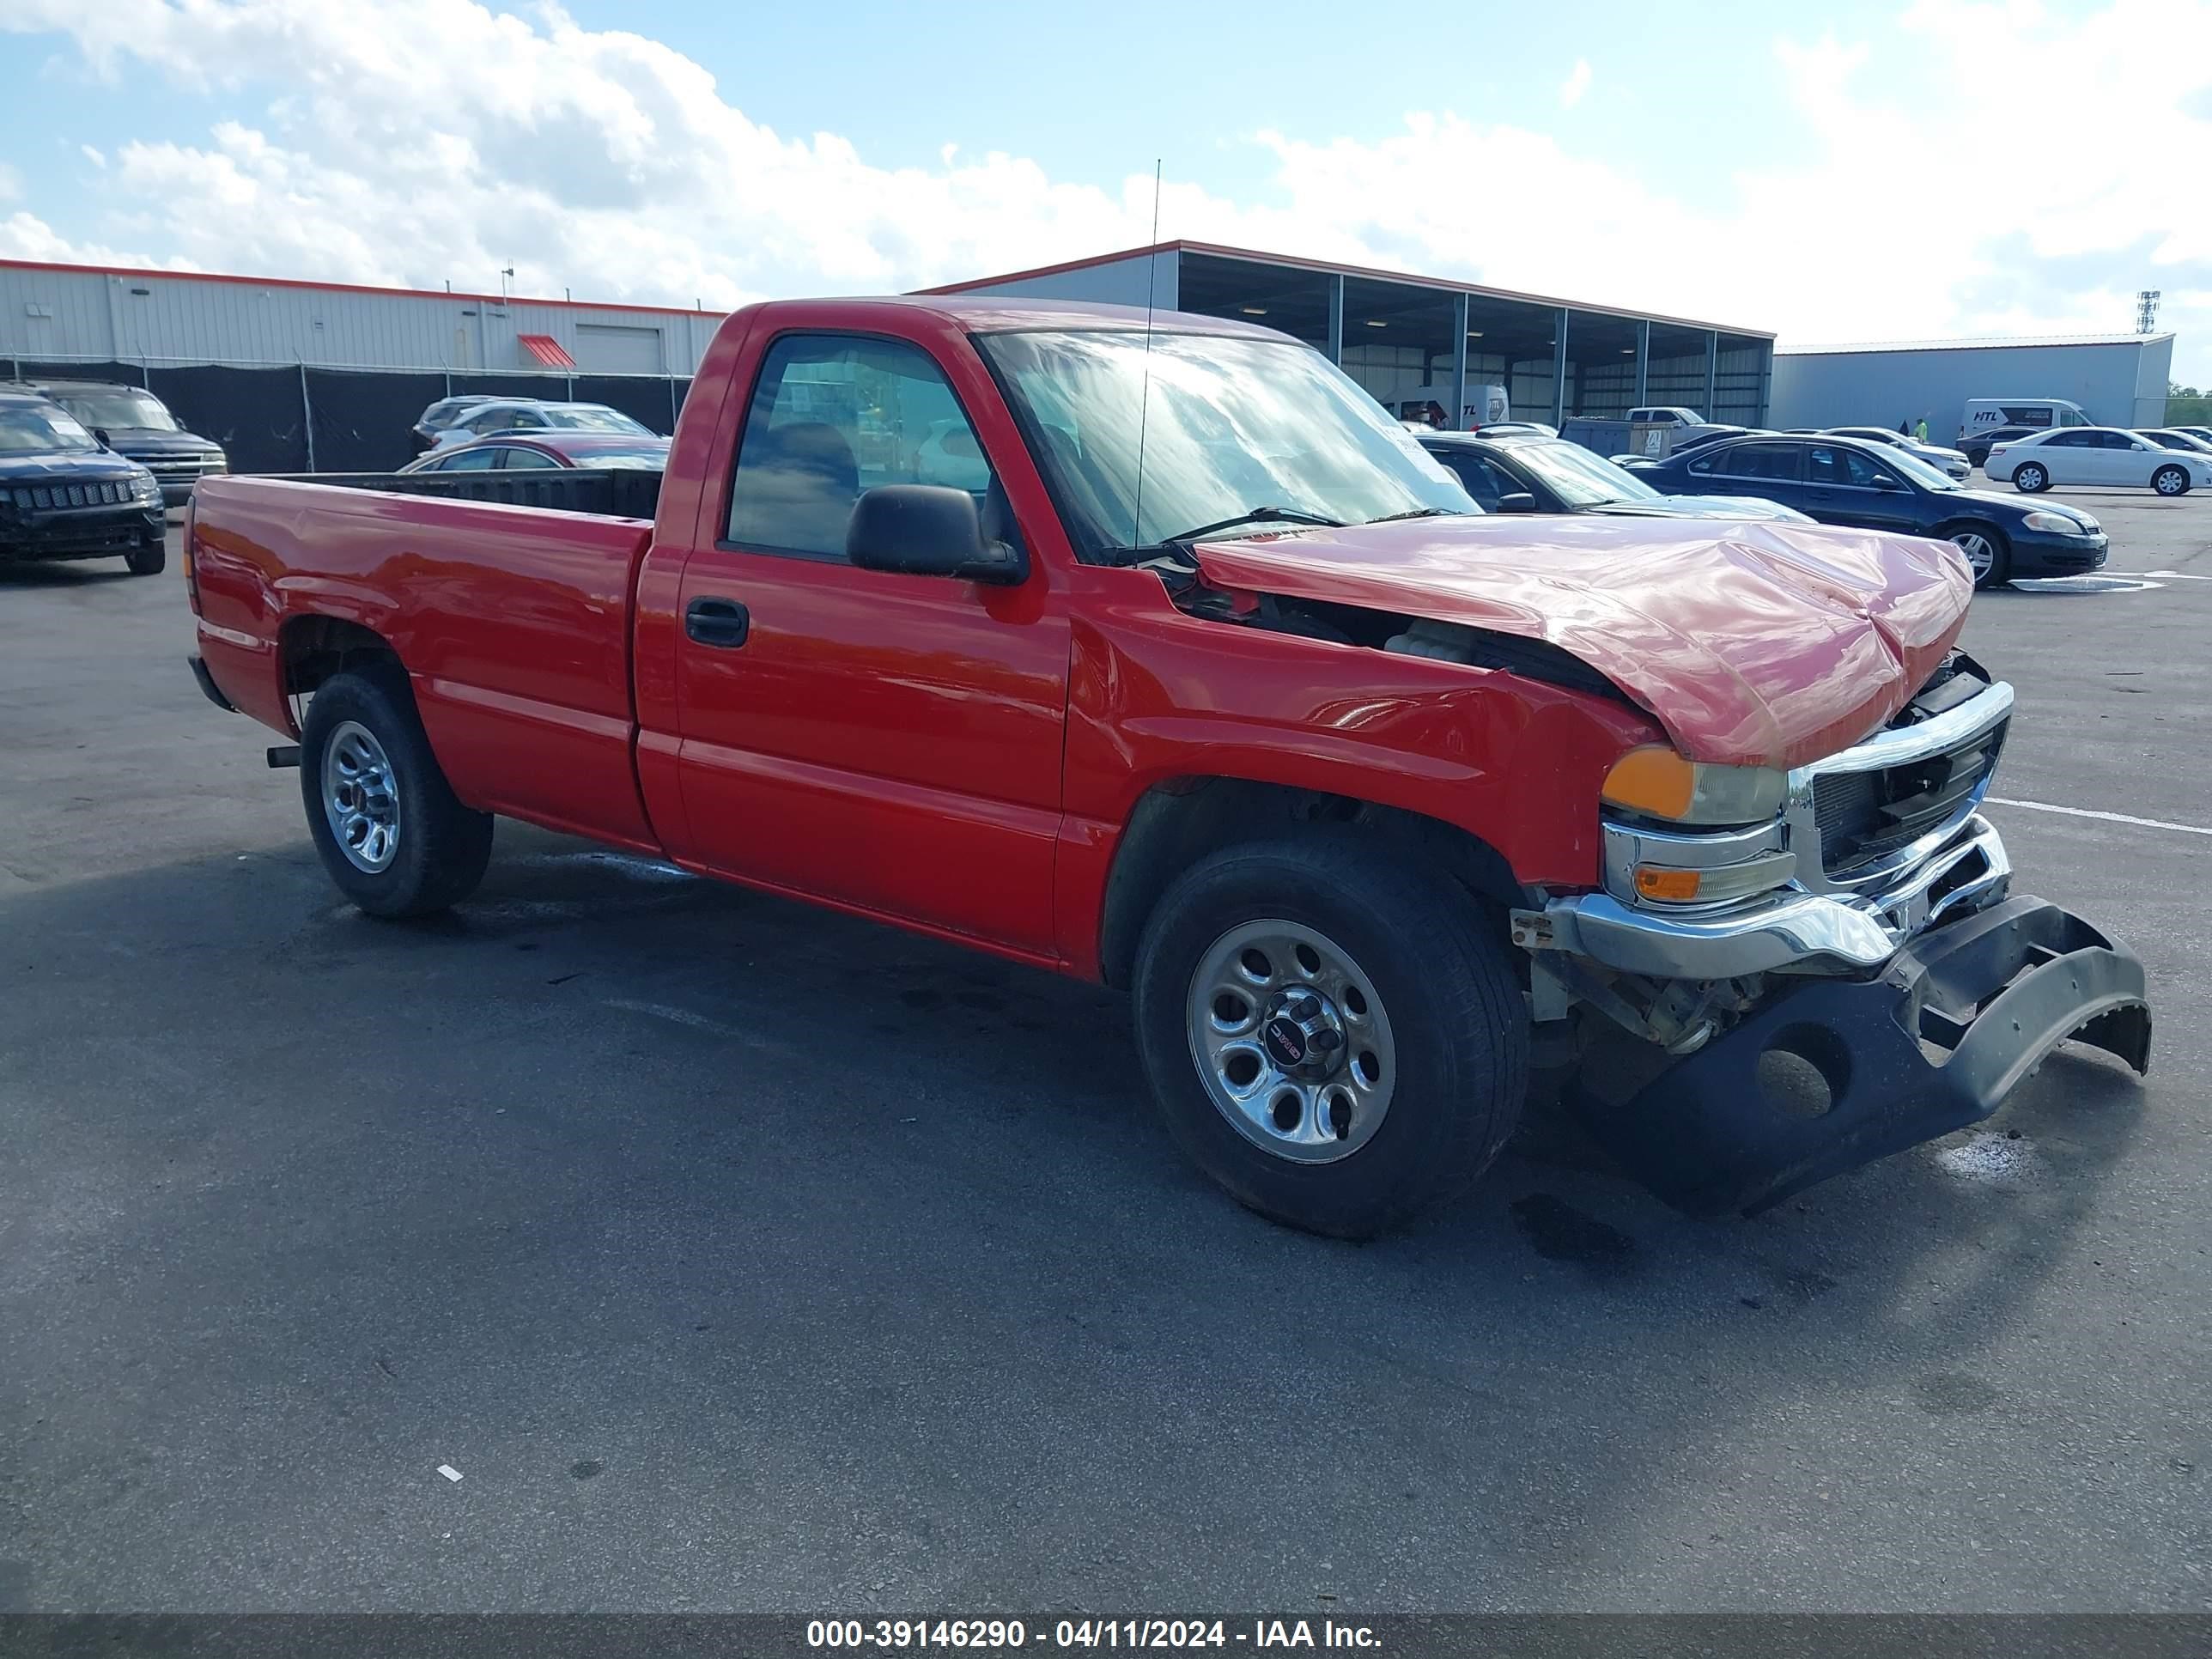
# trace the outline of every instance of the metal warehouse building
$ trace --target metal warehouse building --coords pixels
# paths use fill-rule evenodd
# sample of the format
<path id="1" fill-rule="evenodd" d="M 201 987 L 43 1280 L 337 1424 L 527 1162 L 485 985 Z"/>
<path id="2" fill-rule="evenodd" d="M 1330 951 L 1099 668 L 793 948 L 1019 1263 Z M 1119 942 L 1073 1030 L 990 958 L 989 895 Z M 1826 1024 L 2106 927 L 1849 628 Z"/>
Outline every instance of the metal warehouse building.
<path id="1" fill-rule="evenodd" d="M 0 261 L 0 359 L 41 362 L 104 361 L 151 366 L 181 363 L 527 372 L 573 369 L 584 373 L 690 376 L 721 318 L 720 313 L 224 276 Z"/>
<path id="2" fill-rule="evenodd" d="M 1147 247 L 926 290 L 1092 301 L 1182 311 L 1262 321 L 1322 349 L 1385 404 L 1405 413 L 1433 401 L 1455 428 L 1497 416 L 1496 398 L 1480 396 L 1480 387 L 1503 387 L 1515 415 L 1558 424 L 1572 416 L 1620 420 L 1634 405 L 1687 405 L 1714 421 L 1765 425 L 1774 341 L 1768 332 L 1478 287 L 1449 281 L 1178 240 Z"/>
<path id="3" fill-rule="evenodd" d="M 124 380 L 151 388 L 187 428 L 224 446 L 234 470 L 268 472 L 387 470 L 410 459 L 409 428 L 430 402 L 447 395 L 473 392 L 602 402 L 623 410 L 659 433 L 672 432 L 691 374 L 721 319 L 721 313 L 222 276 L 0 261 L 0 376 Z"/>
<path id="4" fill-rule="evenodd" d="M 2163 425 L 2174 336 L 2166 334 L 1916 342 L 1778 349 L 1773 364 L 1771 424 L 1784 428 L 1820 428 L 1851 424 L 1889 427 L 1926 418 L 1931 440 L 1948 443 L 1964 433 L 1964 405 L 1969 398 L 2063 399 L 2079 404 L 2094 423 L 2135 428 Z"/>

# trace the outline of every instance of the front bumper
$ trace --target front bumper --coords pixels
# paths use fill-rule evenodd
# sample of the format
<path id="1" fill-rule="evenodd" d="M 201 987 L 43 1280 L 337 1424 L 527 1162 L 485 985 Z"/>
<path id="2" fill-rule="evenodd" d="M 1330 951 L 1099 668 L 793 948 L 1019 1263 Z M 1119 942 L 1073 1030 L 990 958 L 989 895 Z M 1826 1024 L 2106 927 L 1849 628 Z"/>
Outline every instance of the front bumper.
<path id="1" fill-rule="evenodd" d="M 2023 530 L 2014 532 L 2010 538 L 2012 559 L 2009 574 L 2018 576 L 2074 574 L 2099 569 L 2104 566 L 2109 553 L 2109 536 L 2100 532 L 2080 536 Z"/>
<path id="2" fill-rule="evenodd" d="M 166 528 L 166 512 L 159 506 L 135 502 L 117 506 L 19 511 L 0 517 L 0 560 L 41 561 L 114 556 L 161 544 Z"/>
<path id="3" fill-rule="evenodd" d="M 1691 1214 L 1753 1213 L 1838 1173 L 1984 1119 L 2058 1042 L 2071 1036 L 2148 1072 L 2152 1022 L 2140 960 L 2082 920 L 2039 897 L 2019 896 L 1919 934 L 1876 981 L 1808 981 L 1755 1010 L 1740 1024 L 1621 1103 L 1582 1094 L 1582 1113 L 1595 1135 L 1661 1198 Z M 1818 1073 L 1830 1098 L 1815 1115 L 1771 1093 L 1759 1074 L 1762 1057 L 1774 1050 L 1794 1055 Z"/>

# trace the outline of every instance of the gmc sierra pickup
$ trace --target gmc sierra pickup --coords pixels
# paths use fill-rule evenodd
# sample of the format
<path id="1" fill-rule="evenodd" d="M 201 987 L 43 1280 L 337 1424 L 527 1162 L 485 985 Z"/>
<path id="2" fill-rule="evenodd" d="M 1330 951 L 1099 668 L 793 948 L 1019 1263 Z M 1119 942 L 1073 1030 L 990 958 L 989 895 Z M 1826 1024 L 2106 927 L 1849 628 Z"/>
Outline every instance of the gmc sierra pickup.
<path id="1" fill-rule="evenodd" d="M 1014 301 L 908 299 L 764 303 L 725 321 L 690 391 L 652 520 L 305 482 L 215 477 L 200 484 L 185 537 L 200 682 L 211 698 L 296 738 L 307 827 L 337 885 L 372 915 L 416 917 L 465 900 L 485 872 L 496 815 L 514 817 L 1129 990 L 1150 1090 L 1175 1139 L 1237 1199 L 1285 1223 L 1349 1237 L 1387 1229 L 1484 1170 L 1521 1112 L 1533 1042 L 1561 1051 L 1592 1018 L 1620 1025 L 1672 1063 L 1624 1100 L 1596 1079 L 1577 1093 L 1592 1127 L 1655 1191 L 1693 1212 L 1756 1209 L 1839 1170 L 1978 1120 L 2069 1036 L 2146 1067 L 2151 1024 L 2139 962 L 2082 919 L 2016 894 L 1999 835 L 1979 814 L 2014 706 L 2013 690 L 1955 648 L 1971 580 L 1954 549 L 1923 540 L 1787 523 L 1484 517 L 1415 440 L 1318 352 L 1273 331 L 1217 319 Z M 1761 1061 L 1794 1054 L 1804 1091 Z"/>

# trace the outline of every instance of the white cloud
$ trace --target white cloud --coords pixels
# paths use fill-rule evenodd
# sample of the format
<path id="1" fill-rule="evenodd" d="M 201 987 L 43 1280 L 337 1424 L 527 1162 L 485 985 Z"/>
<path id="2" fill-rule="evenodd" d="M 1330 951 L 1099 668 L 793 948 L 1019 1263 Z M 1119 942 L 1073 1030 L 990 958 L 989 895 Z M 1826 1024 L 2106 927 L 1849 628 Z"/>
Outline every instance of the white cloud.
<path id="1" fill-rule="evenodd" d="M 107 145 L 104 192 L 115 204 L 95 243 L 62 237 L 27 211 L 0 222 L 0 252 L 111 260 L 121 241 L 143 262 L 377 283 L 486 287 L 511 263 L 518 289 L 726 307 L 761 295 L 910 288 L 1143 243 L 1151 235 L 1152 179 L 1133 173 L 1104 185 L 1060 180 L 1019 154 L 938 149 L 933 166 L 884 167 L 836 133 L 781 134 L 749 118 L 700 64 L 639 33 L 585 29 L 552 8 L 526 20 L 463 0 L 392 0 L 343 7 L 302 0 L 5 0 L 0 28 L 64 33 L 94 74 L 153 73 L 223 91 L 240 117 L 199 135 L 161 131 Z M 1289 130 L 1254 135 L 1273 168 L 1267 204 L 1232 202 L 1187 179 L 1164 186 L 1161 233 L 1462 276 L 1497 285 L 1776 329 L 1796 341 L 2126 328 L 2138 286 L 2169 291 L 2162 323 L 2212 340 L 2212 225 L 2188 172 L 2160 158 L 2212 155 L 2212 9 L 2185 0 L 2123 0 L 2093 14 L 2012 0 L 1920 0 L 1903 16 L 1903 46 L 1935 64 L 1944 96 L 1904 104 L 1884 95 L 1865 45 L 1830 36 L 1783 41 L 1775 54 L 1811 159 L 1785 167 L 1722 158 L 1723 195 L 1692 206 L 1620 162 L 1569 149 L 1551 135 L 1442 113 L 1409 115 L 1400 131 L 1358 140 Z M 2063 88 L 2065 131 L 2002 145 Z M 1514 179 L 1510 222 L 1468 179 Z M 1591 80 L 1581 61 L 1559 92 L 1571 106 Z"/>
<path id="2" fill-rule="evenodd" d="M 1589 88 L 1593 76 L 1587 59 L 1577 58 L 1570 74 L 1559 88 L 1559 100 L 1563 108 L 1572 108 L 1580 103 Z"/>

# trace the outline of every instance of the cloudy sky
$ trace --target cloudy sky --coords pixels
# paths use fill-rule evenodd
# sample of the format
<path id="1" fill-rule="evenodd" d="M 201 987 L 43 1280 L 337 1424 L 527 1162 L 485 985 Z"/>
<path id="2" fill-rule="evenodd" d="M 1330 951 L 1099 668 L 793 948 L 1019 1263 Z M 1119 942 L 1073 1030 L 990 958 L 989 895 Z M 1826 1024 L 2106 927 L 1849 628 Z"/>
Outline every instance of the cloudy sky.
<path id="1" fill-rule="evenodd" d="M 1831 7 L 1575 0 L 1392 9 L 1286 0 L 1232 8 L 1126 0 L 1110 9 L 997 3 L 758 6 L 738 0 L 570 0 L 565 6 L 435 0 L 0 0 L 10 114 L 0 133 L 0 257 L 155 264 L 346 281 L 487 289 L 512 264 L 519 291 L 724 307 L 761 295 L 896 289 L 1054 261 L 1150 240 L 1153 158 L 1165 161 L 1160 233 L 1384 265 L 1777 331 L 1796 343 L 2130 329 L 2136 289 L 2160 288 L 2180 379 L 2212 380 L 2212 6 L 2203 0 L 1861 0 Z"/>

